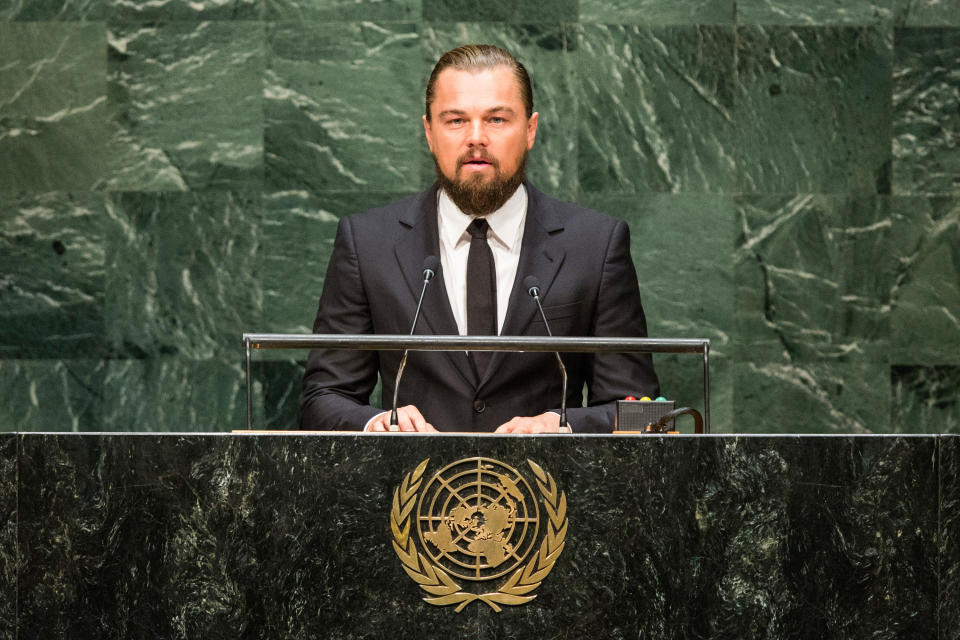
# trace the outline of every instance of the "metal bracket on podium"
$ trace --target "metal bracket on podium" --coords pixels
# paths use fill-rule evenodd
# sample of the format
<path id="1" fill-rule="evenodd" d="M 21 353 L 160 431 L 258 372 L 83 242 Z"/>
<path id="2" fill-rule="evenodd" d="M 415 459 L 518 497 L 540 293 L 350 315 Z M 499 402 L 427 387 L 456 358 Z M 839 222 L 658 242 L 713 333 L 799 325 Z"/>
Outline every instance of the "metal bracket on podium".
<path id="1" fill-rule="evenodd" d="M 498 336 L 455 336 L 336 334 L 265 334 L 243 333 L 246 363 L 247 409 L 247 428 L 252 430 L 253 420 L 251 358 L 251 350 L 282 349 L 327 349 L 439 351 L 486 351 L 588 353 L 610 352 L 669 353 L 703 353 L 704 433 L 710 433 L 709 372 L 709 339 L 669 339 L 647 338 Z"/>

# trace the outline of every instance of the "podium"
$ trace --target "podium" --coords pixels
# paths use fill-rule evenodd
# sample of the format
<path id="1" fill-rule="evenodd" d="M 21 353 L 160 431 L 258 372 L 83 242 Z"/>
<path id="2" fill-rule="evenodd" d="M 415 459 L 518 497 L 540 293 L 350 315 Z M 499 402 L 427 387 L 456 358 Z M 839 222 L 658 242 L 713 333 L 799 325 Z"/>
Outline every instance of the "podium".
<path id="1" fill-rule="evenodd" d="M 391 434 L 5 434 L 0 435 L 0 596 L 0 638 L 640 638 L 955 638 L 960 616 L 960 438 L 948 436 L 488 436 Z M 520 543 L 500 534 L 539 499 L 540 523 L 520 570 L 547 545 L 547 556 L 562 542 L 562 548 L 524 604 L 492 606 L 481 598 L 458 604 L 430 604 L 428 592 L 413 577 L 442 564 L 437 544 L 417 533 L 416 518 L 435 536 L 444 525 L 463 542 L 496 538 L 521 556 Z M 477 464 L 484 469 L 523 487 L 494 489 L 513 499 L 485 509 L 448 509 L 431 522 L 417 504 L 404 514 L 405 495 L 424 495 L 436 475 L 458 463 Z M 416 572 L 398 555 L 396 525 L 407 523 L 419 557 Z M 453 577 L 462 593 L 497 593 L 505 578 L 480 583 Z M 432 502 L 460 506 L 451 490 Z M 546 476 L 556 486 L 551 498 L 539 488 Z"/>
<path id="2" fill-rule="evenodd" d="M 621 352 L 697 354 L 703 357 L 703 410 L 702 428 L 704 433 L 710 433 L 710 401 L 709 362 L 710 340 L 705 338 L 683 339 L 605 337 L 471 336 L 341 334 L 276 334 L 244 333 L 242 337 L 245 357 L 247 410 L 247 429 L 253 430 L 252 352 L 266 349 L 312 349 L 391 350 L 404 352 L 396 377 L 395 389 L 399 386 L 407 355 L 411 351 L 460 351 L 555 352 L 559 362 L 561 353 L 580 353 Z M 561 364 L 559 371 L 562 378 L 562 399 L 567 396 L 567 376 L 565 368 Z M 396 396 L 391 406 L 385 398 L 383 406 L 396 408 Z M 630 428 L 642 428 L 647 425 L 640 424 Z"/>

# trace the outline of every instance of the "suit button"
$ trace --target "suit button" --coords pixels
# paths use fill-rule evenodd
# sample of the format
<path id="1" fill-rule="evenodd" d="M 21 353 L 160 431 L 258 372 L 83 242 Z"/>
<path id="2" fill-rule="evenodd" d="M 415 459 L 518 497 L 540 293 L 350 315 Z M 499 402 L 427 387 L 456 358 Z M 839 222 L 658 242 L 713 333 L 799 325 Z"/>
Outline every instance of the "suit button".
<path id="1" fill-rule="evenodd" d="M 474 401 L 473 406 L 474 410 L 478 413 L 482 413 L 485 409 L 485 402 L 479 399 Z"/>

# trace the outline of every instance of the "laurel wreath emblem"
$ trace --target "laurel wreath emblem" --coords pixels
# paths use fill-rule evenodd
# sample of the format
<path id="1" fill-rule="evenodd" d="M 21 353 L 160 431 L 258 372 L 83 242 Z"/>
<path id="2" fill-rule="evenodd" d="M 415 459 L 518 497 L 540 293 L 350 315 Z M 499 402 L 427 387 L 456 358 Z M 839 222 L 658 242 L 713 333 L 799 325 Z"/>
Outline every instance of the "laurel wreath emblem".
<path id="1" fill-rule="evenodd" d="M 537 589 L 550 572 L 564 547 L 567 528 L 565 492 L 559 492 L 552 476 L 531 460 L 526 460 L 537 479 L 537 486 L 544 500 L 548 519 L 545 536 L 537 553 L 523 566 L 517 569 L 496 592 L 478 594 L 467 592 L 442 568 L 430 562 L 417 548 L 411 533 L 411 516 L 429 457 L 403 478 L 401 484 L 395 489 L 390 517 L 390 523 L 394 538 L 393 546 L 406 572 L 429 596 L 422 599 L 430 604 L 440 606 L 457 605 L 455 611 L 459 613 L 471 602 L 480 600 L 499 613 L 502 609 L 500 605 L 522 605 L 537 597 L 532 592 Z"/>

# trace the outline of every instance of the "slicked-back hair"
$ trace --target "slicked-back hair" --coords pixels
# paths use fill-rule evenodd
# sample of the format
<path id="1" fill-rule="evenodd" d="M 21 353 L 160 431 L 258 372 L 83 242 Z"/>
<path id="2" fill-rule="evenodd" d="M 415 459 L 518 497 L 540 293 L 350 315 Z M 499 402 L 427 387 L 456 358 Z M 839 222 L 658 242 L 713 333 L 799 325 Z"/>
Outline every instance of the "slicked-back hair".
<path id="1" fill-rule="evenodd" d="M 431 118 L 430 108 L 435 96 L 435 84 L 441 72 L 449 68 L 465 71 L 477 71 L 505 67 L 511 70 L 518 83 L 527 118 L 533 114 L 533 94 L 530 79 L 526 69 L 511 53 L 494 45 L 484 44 L 463 45 L 447 52 L 441 56 L 433 69 L 427 84 L 425 97 L 426 117 L 429 122 Z"/>

